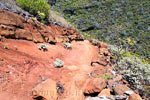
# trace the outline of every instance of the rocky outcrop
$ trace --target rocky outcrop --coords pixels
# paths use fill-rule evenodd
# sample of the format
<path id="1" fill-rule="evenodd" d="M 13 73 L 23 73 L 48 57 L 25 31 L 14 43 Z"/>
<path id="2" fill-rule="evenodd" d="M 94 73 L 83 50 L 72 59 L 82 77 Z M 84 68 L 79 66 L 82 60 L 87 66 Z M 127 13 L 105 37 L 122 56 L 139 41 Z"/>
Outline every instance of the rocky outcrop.
<path id="1" fill-rule="evenodd" d="M 51 24 L 47 26 L 43 25 L 35 20 L 30 19 L 26 20 L 22 17 L 18 15 L 11 12 L 2 10 L 0 13 L 1 20 L 0 18 L 0 90 L 1 88 L 0 98 L 3 100 L 35 100 L 33 99 L 42 100 L 93 100 L 90 98 L 94 95 L 97 100 L 103 100 L 99 98 L 111 99 L 109 97 L 118 98 L 116 94 L 122 95 L 126 98 L 130 97 L 132 99 L 137 97 L 129 96 L 132 94 L 125 95 L 124 93 L 129 89 L 124 89 L 118 84 L 122 84 L 128 88 L 128 84 L 123 83 L 121 75 L 116 74 L 111 67 L 111 63 L 110 61 L 111 57 L 111 53 L 107 49 L 107 45 L 103 43 L 98 41 L 92 42 L 94 40 L 87 40 L 83 39 L 81 35 L 74 29 Z M 55 67 L 54 62 L 58 59 L 63 63 L 63 67 Z M 69 42 L 71 46 L 69 49 L 64 46 L 64 42 Z M 46 50 L 39 49 L 40 44 L 45 45 Z M 108 91 L 106 95 L 104 91 Z"/>
<path id="2" fill-rule="evenodd" d="M 52 43 L 61 42 L 69 42 L 73 40 L 79 40 L 83 39 L 81 35 L 75 30 L 70 28 L 66 28 L 61 26 L 59 26 L 52 24 L 48 26 L 43 25 L 41 24 L 37 21 L 30 19 L 26 20 L 22 17 L 18 15 L 8 11 L 1 10 L 0 13 L 0 18 L 1 16 L 0 23 L 0 35 L 6 37 L 6 38 L 23 39 L 32 41 L 37 42 L 54 42 Z"/>

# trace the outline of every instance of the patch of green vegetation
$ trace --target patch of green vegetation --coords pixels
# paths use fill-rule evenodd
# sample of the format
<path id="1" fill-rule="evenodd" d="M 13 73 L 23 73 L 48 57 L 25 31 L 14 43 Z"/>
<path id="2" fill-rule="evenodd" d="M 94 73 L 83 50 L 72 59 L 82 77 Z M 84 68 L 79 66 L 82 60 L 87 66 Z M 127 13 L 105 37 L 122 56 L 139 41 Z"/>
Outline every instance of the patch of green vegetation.
<path id="1" fill-rule="evenodd" d="M 150 62 L 150 9 L 150 0 L 91 0 L 57 0 L 56 6 L 51 7 L 55 10 L 63 14 L 63 15 L 67 20 L 75 25 L 75 26 L 85 37 L 90 38 L 94 38 L 105 42 L 110 44 L 114 44 L 118 46 L 122 46 L 125 49 L 140 56 L 140 57 L 145 59 L 145 60 Z"/>
<path id="2" fill-rule="evenodd" d="M 9 47 L 7 46 L 2 47 L 5 49 L 9 49 Z"/>
<path id="3" fill-rule="evenodd" d="M 145 91 L 148 93 L 150 93 L 150 86 L 145 86 Z"/>
<path id="4" fill-rule="evenodd" d="M 41 22 L 46 23 L 46 22 L 49 18 L 50 6 L 45 0 L 16 0 L 16 1 L 19 6 L 27 11 L 35 16 L 40 17 L 38 18 Z"/>
<path id="5" fill-rule="evenodd" d="M 118 62 L 118 63 L 113 66 L 115 68 L 119 68 L 122 74 L 124 79 L 126 79 L 129 83 L 129 84 L 135 88 L 145 92 L 147 93 L 144 87 L 145 87 L 145 85 L 150 83 L 150 64 L 145 63 L 145 65 L 138 57 L 134 57 L 133 56 L 129 57 L 125 57 Z"/>
<path id="6" fill-rule="evenodd" d="M 63 67 L 64 63 L 63 61 L 57 58 L 56 59 L 54 62 L 54 66 L 57 68 L 59 68 Z"/>
<path id="7" fill-rule="evenodd" d="M 102 75 L 98 75 L 97 78 L 101 78 L 109 80 L 110 79 L 114 77 L 112 75 L 100 74 Z"/>

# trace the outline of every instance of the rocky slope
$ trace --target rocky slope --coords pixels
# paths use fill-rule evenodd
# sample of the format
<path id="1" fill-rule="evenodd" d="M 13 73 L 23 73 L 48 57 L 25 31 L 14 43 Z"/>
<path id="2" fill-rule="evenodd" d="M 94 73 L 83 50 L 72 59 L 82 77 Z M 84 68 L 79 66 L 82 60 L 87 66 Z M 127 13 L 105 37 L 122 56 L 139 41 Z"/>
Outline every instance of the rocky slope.
<path id="1" fill-rule="evenodd" d="M 0 97 L 3 100 L 85 100 L 125 100 L 129 97 L 129 100 L 142 100 L 137 91 L 132 91 L 129 87 L 127 81 L 123 80 L 121 75 L 117 74 L 117 72 L 113 71 L 111 67 L 111 54 L 107 49 L 107 45 L 101 42 L 93 40 L 87 40 L 82 37 L 79 32 L 74 29 L 51 24 L 47 26 L 43 25 L 38 22 L 34 20 L 30 19 L 25 20 L 23 17 L 11 12 L 2 10 L 0 12 L 0 90 L 1 88 Z M 63 62 L 61 66 L 56 66 L 56 62 L 58 64 L 61 62 Z M 41 47 L 41 51 L 38 47 L 41 46 L 40 43 L 46 47 Z M 65 46 L 66 43 L 70 45 Z"/>

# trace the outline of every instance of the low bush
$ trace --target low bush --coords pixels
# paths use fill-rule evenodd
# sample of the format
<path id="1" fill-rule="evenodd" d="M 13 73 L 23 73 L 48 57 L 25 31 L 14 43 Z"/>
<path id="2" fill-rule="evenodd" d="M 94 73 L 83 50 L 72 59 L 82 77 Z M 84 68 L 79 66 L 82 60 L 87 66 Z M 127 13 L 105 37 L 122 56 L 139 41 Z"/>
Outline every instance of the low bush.
<path id="1" fill-rule="evenodd" d="M 49 18 L 50 6 L 45 0 L 16 0 L 17 4 L 22 8 L 35 16 L 36 16 L 39 18 L 37 19 L 44 23 L 47 23 L 46 20 L 47 22 Z"/>
<path id="2" fill-rule="evenodd" d="M 40 44 L 38 47 L 39 50 L 48 51 L 48 45 L 46 44 Z"/>
<path id="3" fill-rule="evenodd" d="M 146 86 L 144 85 L 150 84 L 150 64 L 145 64 L 137 57 L 124 57 L 123 59 L 118 62 L 118 63 L 113 66 L 114 68 L 118 68 L 121 69 L 121 72 L 126 80 L 134 87 L 132 88 L 136 88 L 138 89 L 146 92 L 144 87 Z"/>
<path id="4" fill-rule="evenodd" d="M 64 63 L 63 61 L 57 58 L 56 59 L 55 63 L 54 61 L 54 65 L 56 68 L 60 68 L 63 67 Z"/>

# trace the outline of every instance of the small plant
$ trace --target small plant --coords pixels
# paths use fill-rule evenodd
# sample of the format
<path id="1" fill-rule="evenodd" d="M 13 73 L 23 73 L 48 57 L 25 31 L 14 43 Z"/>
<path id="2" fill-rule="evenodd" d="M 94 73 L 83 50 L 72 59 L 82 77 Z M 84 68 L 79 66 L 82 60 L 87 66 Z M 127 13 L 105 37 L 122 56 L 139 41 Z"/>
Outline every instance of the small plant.
<path id="1" fill-rule="evenodd" d="M 64 42 L 64 47 L 68 49 L 71 49 L 71 43 L 66 42 L 65 44 Z"/>
<path id="2" fill-rule="evenodd" d="M 48 51 L 48 45 L 46 44 L 40 44 L 40 46 L 38 48 L 39 50 Z"/>
<path id="3" fill-rule="evenodd" d="M 55 63 L 54 61 L 54 66 L 57 68 L 63 67 L 64 63 L 63 61 L 57 58 L 56 59 Z"/>
<path id="4" fill-rule="evenodd" d="M 102 74 L 97 76 L 99 78 L 103 78 L 108 80 L 114 77 L 111 75 Z"/>
<path id="5" fill-rule="evenodd" d="M 34 21 L 37 21 L 37 18 L 35 17 L 30 18 Z"/>
<path id="6" fill-rule="evenodd" d="M 9 47 L 7 46 L 2 47 L 5 49 L 9 49 Z"/>

